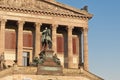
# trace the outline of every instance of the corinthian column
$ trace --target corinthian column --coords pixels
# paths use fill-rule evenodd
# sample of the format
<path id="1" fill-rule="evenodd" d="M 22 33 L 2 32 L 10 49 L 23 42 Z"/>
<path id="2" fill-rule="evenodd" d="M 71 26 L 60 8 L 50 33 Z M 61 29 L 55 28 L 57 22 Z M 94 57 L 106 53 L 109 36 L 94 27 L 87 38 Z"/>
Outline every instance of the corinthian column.
<path id="1" fill-rule="evenodd" d="M 2 19 L 0 21 L 1 22 L 0 27 L 0 54 L 4 53 L 5 49 L 5 29 L 6 21 L 8 20 Z"/>
<path id="2" fill-rule="evenodd" d="M 41 23 L 35 23 L 35 30 L 36 28 L 35 33 L 35 57 L 38 57 L 40 52 L 40 29 Z"/>
<path id="3" fill-rule="evenodd" d="M 73 47 L 72 36 L 72 32 L 73 26 L 68 26 L 68 68 L 73 68 Z"/>
<path id="4" fill-rule="evenodd" d="M 57 37 L 56 33 L 57 31 L 57 27 L 58 25 L 53 24 L 52 27 L 52 48 L 56 54 L 57 52 L 57 38 L 55 37 Z"/>
<path id="5" fill-rule="evenodd" d="M 22 66 L 22 63 L 23 59 L 22 61 L 23 48 L 23 27 L 25 22 L 23 21 L 18 21 L 18 40 L 17 44 L 18 42 L 17 47 L 17 64 L 20 66 Z"/>
<path id="6" fill-rule="evenodd" d="M 83 51 L 84 63 L 84 69 L 88 71 L 88 28 L 83 28 Z"/>

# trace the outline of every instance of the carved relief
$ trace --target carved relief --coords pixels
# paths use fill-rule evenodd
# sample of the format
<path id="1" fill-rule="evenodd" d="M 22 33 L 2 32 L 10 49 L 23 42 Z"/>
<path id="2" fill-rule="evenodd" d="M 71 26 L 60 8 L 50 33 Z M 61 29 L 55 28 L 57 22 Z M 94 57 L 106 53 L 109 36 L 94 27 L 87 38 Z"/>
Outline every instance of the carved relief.
<path id="1" fill-rule="evenodd" d="M 64 14 L 72 14 L 70 15 L 74 14 L 72 11 L 64 9 L 60 7 L 50 4 L 46 3 L 47 2 L 37 1 L 37 4 L 35 5 L 38 9 L 43 10 L 47 12 L 59 13 Z"/>
<path id="2" fill-rule="evenodd" d="M 0 0 L 0 5 L 2 5 L 12 7 L 19 7 L 17 8 L 21 7 L 19 8 L 24 7 L 28 7 L 26 8 L 30 7 L 34 7 L 33 6 L 35 2 L 35 0 Z"/>
<path id="3" fill-rule="evenodd" d="M 41 0 L 0 0 L 0 5 L 3 5 L 9 7 L 21 8 L 30 9 L 41 11 L 47 12 L 58 13 L 62 14 L 77 15 L 81 15 L 78 13 L 76 13 L 72 11 L 65 9 L 59 6 L 57 6 L 53 4 L 45 2 Z"/>

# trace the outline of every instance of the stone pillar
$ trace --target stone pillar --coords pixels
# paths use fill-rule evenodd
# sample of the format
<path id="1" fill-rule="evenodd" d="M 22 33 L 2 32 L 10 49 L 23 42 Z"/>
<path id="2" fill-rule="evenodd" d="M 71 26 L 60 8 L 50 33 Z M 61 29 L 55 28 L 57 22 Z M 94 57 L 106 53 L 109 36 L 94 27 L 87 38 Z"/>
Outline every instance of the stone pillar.
<path id="1" fill-rule="evenodd" d="M 18 21 L 18 40 L 17 44 L 18 42 L 17 47 L 17 64 L 20 66 L 22 66 L 22 63 L 23 59 L 22 61 L 23 48 L 23 27 L 25 22 L 23 21 Z"/>
<path id="2" fill-rule="evenodd" d="M 73 26 L 68 26 L 68 68 L 73 68 L 73 47 L 72 36 L 72 32 Z"/>
<path id="3" fill-rule="evenodd" d="M 78 64 L 79 68 L 81 66 L 83 66 L 82 61 L 82 32 L 79 32 L 78 36 L 79 40 L 79 66 Z"/>
<path id="4" fill-rule="evenodd" d="M 52 48 L 55 53 L 57 53 L 57 35 L 56 32 L 57 34 L 57 29 L 58 25 L 53 24 L 52 27 Z"/>
<path id="5" fill-rule="evenodd" d="M 35 23 L 35 57 L 39 57 L 40 49 L 40 29 L 41 23 Z"/>
<path id="6" fill-rule="evenodd" d="M 1 19 L 0 22 L 1 22 L 0 27 L 0 54 L 4 53 L 5 49 L 5 27 L 7 20 L 3 19 Z"/>
<path id="7" fill-rule="evenodd" d="M 83 28 L 83 52 L 84 64 L 84 69 L 88 71 L 88 28 Z"/>

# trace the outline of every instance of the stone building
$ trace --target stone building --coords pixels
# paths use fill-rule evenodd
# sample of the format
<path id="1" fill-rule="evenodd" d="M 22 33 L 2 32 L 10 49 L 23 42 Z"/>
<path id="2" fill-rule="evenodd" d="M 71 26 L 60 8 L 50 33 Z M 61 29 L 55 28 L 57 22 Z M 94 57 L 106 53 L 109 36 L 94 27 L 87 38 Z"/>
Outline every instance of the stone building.
<path id="1" fill-rule="evenodd" d="M 65 5 L 54 0 L 0 0 L 0 54 L 4 54 L 4 57 L 6 66 L 13 66 L 15 60 L 17 61 L 17 65 L 20 66 L 29 66 L 31 62 L 32 62 L 34 57 L 38 57 L 39 54 L 42 49 L 41 44 L 41 33 L 46 27 L 50 29 L 52 33 L 52 37 L 51 35 L 53 45 L 52 48 L 59 58 L 63 67 L 68 69 L 72 68 L 73 69 L 77 69 L 83 67 L 83 70 L 88 71 L 89 71 L 88 66 L 89 68 L 88 61 L 88 21 L 92 18 L 92 14 L 91 14 L 85 9 L 77 9 L 67 5 Z M 93 79 L 96 80 L 103 80 L 97 76 L 93 76 L 97 79 Z M 94 80 L 92 79 L 84 79 L 87 80 Z"/>

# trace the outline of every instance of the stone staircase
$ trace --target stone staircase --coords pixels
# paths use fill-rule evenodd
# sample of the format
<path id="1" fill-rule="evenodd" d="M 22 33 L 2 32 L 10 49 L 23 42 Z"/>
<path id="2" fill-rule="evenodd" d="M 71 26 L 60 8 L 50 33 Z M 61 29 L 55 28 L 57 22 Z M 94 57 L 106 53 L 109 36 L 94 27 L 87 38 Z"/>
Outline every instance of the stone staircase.
<path id="1" fill-rule="evenodd" d="M 51 78 L 50 80 L 58 80 L 54 78 L 58 78 L 60 80 L 69 80 L 67 79 L 72 80 L 79 80 L 79 79 L 82 80 L 105 80 L 89 72 L 82 69 L 63 69 L 63 74 L 65 75 L 54 76 L 56 75 L 36 75 L 37 69 L 37 67 L 14 67 L 16 66 L 0 71 L 0 80 L 25 80 L 23 79 L 28 80 L 49 80 L 49 78 Z M 76 78 L 77 78 L 77 79 L 73 79 Z M 85 79 L 88 78 L 90 79 Z"/>
<path id="2" fill-rule="evenodd" d="M 13 67 L 5 69 L 1 71 L 0 72 L 0 78 L 14 74 L 13 73 Z"/>
<path id="3" fill-rule="evenodd" d="M 12 67 L 10 68 L 5 69 L 1 71 L 0 72 L 0 80 L 4 77 L 9 79 L 12 80 L 11 77 L 16 74 L 23 74 L 32 75 L 36 75 L 37 69 L 36 67 Z"/>

